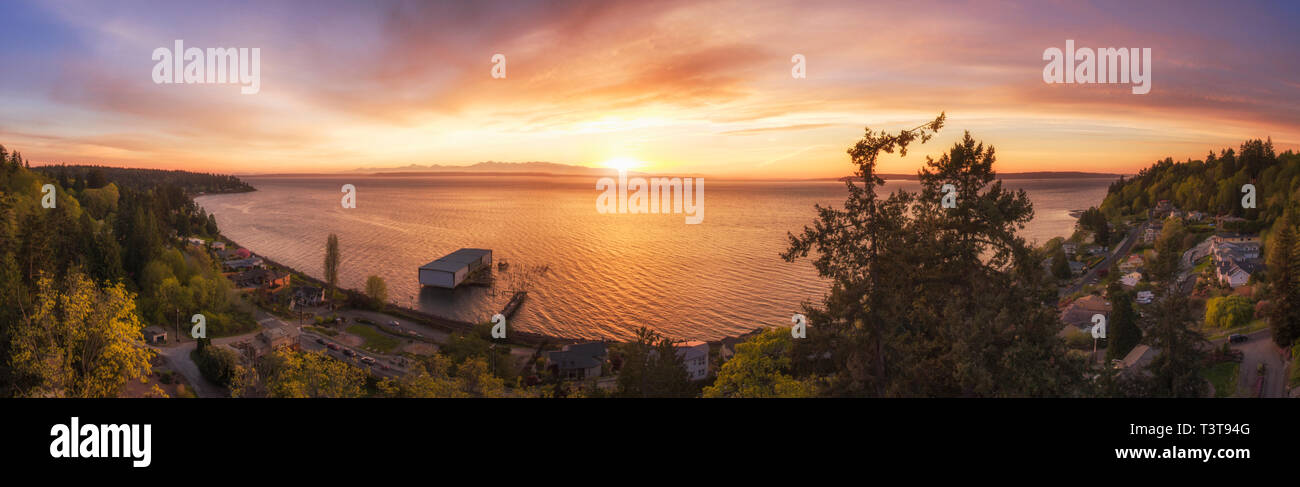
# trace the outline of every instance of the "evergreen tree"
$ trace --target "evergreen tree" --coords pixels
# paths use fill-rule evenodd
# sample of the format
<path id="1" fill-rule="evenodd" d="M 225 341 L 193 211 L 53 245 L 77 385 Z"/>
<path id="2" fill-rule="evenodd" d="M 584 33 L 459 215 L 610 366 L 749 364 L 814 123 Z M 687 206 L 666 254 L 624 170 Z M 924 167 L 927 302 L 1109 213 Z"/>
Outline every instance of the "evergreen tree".
<path id="1" fill-rule="evenodd" d="M 1268 321 L 1273 333 L 1273 339 L 1279 346 L 1288 347 L 1300 338 L 1300 241 L 1297 237 L 1296 229 L 1291 223 L 1291 216 L 1288 212 L 1275 225 L 1276 231 L 1270 239 L 1267 265 L 1270 307 L 1268 313 Z"/>

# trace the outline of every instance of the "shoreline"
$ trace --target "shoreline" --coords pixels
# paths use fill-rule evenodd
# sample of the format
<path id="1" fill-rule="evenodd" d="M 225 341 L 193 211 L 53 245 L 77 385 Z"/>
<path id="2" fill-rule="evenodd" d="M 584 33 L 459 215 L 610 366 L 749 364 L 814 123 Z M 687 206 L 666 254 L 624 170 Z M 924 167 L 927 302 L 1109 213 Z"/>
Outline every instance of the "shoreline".
<path id="1" fill-rule="evenodd" d="M 387 301 L 378 312 L 421 323 L 427 326 L 450 333 L 469 333 L 478 323 L 454 319 L 431 313 L 398 305 Z M 527 331 L 511 330 L 504 342 L 509 344 L 541 348 L 549 344 L 571 344 L 589 341 L 568 337 L 562 337 Z M 248 250 L 251 255 L 262 259 L 265 264 L 287 271 L 294 275 L 303 277 L 307 282 L 300 284 L 294 283 L 289 286 L 309 285 L 327 288 L 327 284 L 318 278 L 287 265 L 283 264 L 240 244 L 218 232 L 218 239 L 230 245 Z M 348 300 L 365 296 L 363 292 L 349 288 L 337 287 L 338 291 L 346 295 Z"/>

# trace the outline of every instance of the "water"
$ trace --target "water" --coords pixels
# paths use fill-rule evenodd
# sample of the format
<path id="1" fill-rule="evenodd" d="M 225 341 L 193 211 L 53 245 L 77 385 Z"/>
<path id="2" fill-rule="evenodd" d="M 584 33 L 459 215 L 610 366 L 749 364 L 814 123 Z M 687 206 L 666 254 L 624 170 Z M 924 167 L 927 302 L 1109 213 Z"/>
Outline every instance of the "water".
<path id="1" fill-rule="evenodd" d="M 322 274 L 325 242 L 329 233 L 339 234 L 341 249 L 340 286 L 362 290 L 369 274 L 386 279 L 391 302 L 466 321 L 486 321 L 503 307 L 513 289 L 528 288 L 530 298 L 509 323 L 522 330 L 574 338 L 630 338 L 638 327 L 647 326 L 674 338 L 711 340 L 765 326 L 787 325 L 803 301 L 818 301 L 828 288 L 806 259 L 788 264 L 778 256 L 788 246 L 787 232 L 799 231 L 815 219 L 814 203 L 841 205 L 846 195 L 842 182 L 753 182 L 706 180 L 704 223 L 687 226 L 682 215 L 602 215 L 595 210 L 596 184 L 591 177 L 500 176 L 347 176 L 244 177 L 258 192 L 202 196 L 196 200 L 216 217 L 223 234 L 256 253 L 319 278 Z M 1041 242 L 1070 233 L 1074 220 L 1067 211 L 1100 204 L 1110 179 L 1006 180 L 1009 187 L 1026 189 L 1035 206 L 1035 218 L 1021 234 L 1028 240 Z M 416 268 L 461 247 L 492 248 L 495 260 L 508 259 L 511 268 L 496 272 L 494 288 L 462 286 L 454 291 L 420 287 Z M 357 209 L 342 209 L 340 187 L 348 182 L 357 186 Z M 884 189 L 918 189 L 916 181 L 892 181 Z M 547 273 L 529 272 L 548 265 Z"/>

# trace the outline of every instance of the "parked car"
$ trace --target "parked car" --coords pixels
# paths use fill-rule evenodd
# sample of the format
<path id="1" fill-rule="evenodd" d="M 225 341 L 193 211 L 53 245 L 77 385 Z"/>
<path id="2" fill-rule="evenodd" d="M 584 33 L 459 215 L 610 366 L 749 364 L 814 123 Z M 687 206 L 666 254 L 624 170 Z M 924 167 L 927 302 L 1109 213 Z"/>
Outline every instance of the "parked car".
<path id="1" fill-rule="evenodd" d="M 394 320 L 395 321 L 390 321 L 389 325 L 396 327 L 400 326 L 400 324 L 399 322 Z"/>
<path id="2" fill-rule="evenodd" d="M 372 358 L 368 356 L 361 356 L 360 359 L 362 362 L 367 364 L 372 365 L 375 363 L 375 359 Z"/>
<path id="3" fill-rule="evenodd" d="M 356 354 L 353 350 L 345 348 L 341 350 L 343 351 L 342 352 L 345 356 L 352 357 L 356 356 Z"/>
<path id="4" fill-rule="evenodd" d="M 408 330 L 407 333 L 412 336 L 420 337 L 424 336 L 414 330 Z"/>
<path id="5" fill-rule="evenodd" d="M 1232 343 L 1240 343 L 1248 341 L 1248 336 L 1243 334 L 1231 334 L 1228 340 Z"/>
<path id="6" fill-rule="evenodd" d="M 336 351 L 340 349 L 341 348 L 337 345 L 333 343 L 331 343 L 326 344 L 326 345 L 329 350 L 333 350 Z"/>
<path id="7" fill-rule="evenodd" d="M 322 344 L 323 346 L 326 342 L 322 339 L 320 338 L 316 338 L 315 341 L 318 344 Z"/>

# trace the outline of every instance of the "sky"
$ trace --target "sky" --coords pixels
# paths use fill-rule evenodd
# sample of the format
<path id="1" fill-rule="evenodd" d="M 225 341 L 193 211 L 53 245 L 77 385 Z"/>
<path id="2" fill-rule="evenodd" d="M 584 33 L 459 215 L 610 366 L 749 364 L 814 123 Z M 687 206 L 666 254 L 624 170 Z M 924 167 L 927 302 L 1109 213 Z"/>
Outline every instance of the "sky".
<path id="1" fill-rule="evenodd" d="M 96 164 L 230 173 L 321 172 L 426 164 L 462 165 L 485 161 L 543 161 L 599 167 L 619 160 L 647 172 L 786 178 L 839 177 L 853 171 L 845 152 L 868 128 L 895 130 L 917 126 L 944 111 L 949 119 L 941 135 L 902 158 L 885 158 L 878 171 L 911 174 L 966 132 L 996 147 L 1000 172 L 1065 171 L 1132 173 L 1164 157 L 1197 159 L 1250 138 L 1271 137 L 1279 151 L 1300 148 L 1300 7 L 1295 3 L 1205 2 L 886 2 L 644 1 L 550 2 L 193 2 L 5 1 L 0 7 L 0 143 L 38 163 Z M 1152 48 L 1151 92 L 1135 96 L 1129 84 L 1048 84 L 1043 79 L 1045 48 L 1064 48 L 1068 38 L 1078 47 Z M 260 48 L 260 91 L 242 95 L 239 84 L 154 83 L 155 48 L 171 48 L 176 40 L 197 48 Z M 505 55 L 505 78 L 493 78 L 493 55 Z M 792 77 L 795 54 L 804 56 L 806 78 Z"/>

